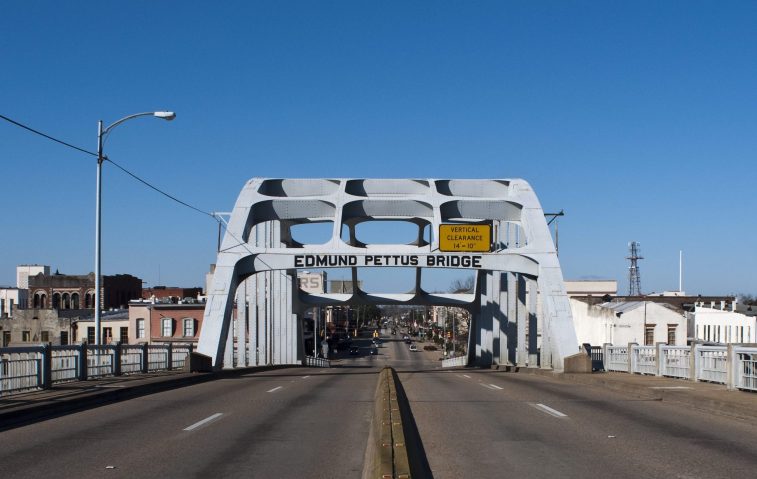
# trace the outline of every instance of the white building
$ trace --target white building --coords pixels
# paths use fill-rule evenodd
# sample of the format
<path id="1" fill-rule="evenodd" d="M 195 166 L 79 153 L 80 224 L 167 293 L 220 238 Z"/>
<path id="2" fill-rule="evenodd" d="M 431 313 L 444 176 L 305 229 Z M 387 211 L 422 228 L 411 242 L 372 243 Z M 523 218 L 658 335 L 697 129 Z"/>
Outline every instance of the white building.
<path id="1" fill-rule="evenodd" d="M 579 343 L 589 343 L 593 345 L 600 345 L 606 343 L 621 345 L 632 343 L 651 345 L 661 342 L 673 345 L 687 345 L 687 322 L 683 312 L 668 304 L 645 301 L 625 301 L 594 304 L 584 298 L 570 298 L 571 309 L 576 332 Z"/>
<path id="2" fill-rule="evenodd" d="M 50 266 L 46 265 L 39 265 L 36 264 L 32 265 L 18 265 L 16 269 L 17 269 L 17 288 L 24 289 L 28 289 L 28 280 L 29 276 L 34 276 L 40 273 L 49 276 L 50 274 Z"/>
<path id="3" fill-rule="evenodd" d="M 14 311 L 18 308 L 25 308 L 28 300 L 28 290 L 19 288 L 8 287 L 0 288 L 0 317 L 12 317 Z"/>
<path id="4" fill-rule="evenodd" d="M 728 307 L 724 302 L 718 303 L 695 303 L 693 318 L 693 327 L 691 333 L 694 339 L 702 341 L 724 343 L 757 343 L 757 311 L 757 307 L 744 306 L 734 302 Z"/>
<path id="5" fill-rule="evenodd" d="M 602 297 L 606 295 L 617 296 L 617 281 L 613 279 L 595 279 L 591 280 L 565 280 L 566 291 L 568 296 L 587 296 Z"/>

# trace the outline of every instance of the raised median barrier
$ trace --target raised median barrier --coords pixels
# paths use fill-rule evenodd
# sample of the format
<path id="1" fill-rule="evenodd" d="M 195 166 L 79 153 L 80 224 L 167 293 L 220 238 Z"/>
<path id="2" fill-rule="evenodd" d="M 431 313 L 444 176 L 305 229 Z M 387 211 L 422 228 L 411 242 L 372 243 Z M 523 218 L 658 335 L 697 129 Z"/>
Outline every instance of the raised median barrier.
<path id="1" fill-rule="evenodd" d="M 407 446 L 403 425 L 403 414 L 398 399 L 396 380 L 396 374 L 392 368 L 386 367 L 379 373 L 379 379 L 374 398 L 374 412 L 366 454 L 363 475 L 363 479 L 398 479 L 411 477 Z"/>

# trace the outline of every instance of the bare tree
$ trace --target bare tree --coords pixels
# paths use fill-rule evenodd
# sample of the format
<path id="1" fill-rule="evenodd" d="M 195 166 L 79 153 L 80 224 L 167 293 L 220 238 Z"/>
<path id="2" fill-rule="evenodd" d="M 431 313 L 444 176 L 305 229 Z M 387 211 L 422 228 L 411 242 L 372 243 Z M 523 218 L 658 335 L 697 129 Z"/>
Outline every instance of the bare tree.
<path id="1" fill-rule="evenodd" d="M 462 279 L 457 279 L 453 281 L 450 287 L 450 293 L 473 293 L 475 285 L 475 276 L 469 276 Z"/>
<path id="2" fill-rule="evenodd" d="M 747 305 L 757 305 L 757 296 L 753 295 L 745 294 L 740 294 L 738 295 L 739 299 L 739 303 L 740 302 Z"/>

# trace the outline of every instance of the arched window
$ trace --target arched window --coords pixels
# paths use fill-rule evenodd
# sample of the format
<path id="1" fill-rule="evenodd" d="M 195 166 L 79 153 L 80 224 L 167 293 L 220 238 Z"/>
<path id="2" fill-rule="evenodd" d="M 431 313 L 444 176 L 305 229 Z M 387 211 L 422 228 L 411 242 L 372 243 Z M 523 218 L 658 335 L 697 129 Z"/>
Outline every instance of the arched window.
<path id="1" fill-rule="evenodd" d="M 72 309 L 79 309 L 80 306 L 79 301 L 79 294 L 77 293 L 72 293 L 71 298 L 71 305 Z"/>
<path id="2" fill-rule="evenodd" d="M 48 306 L 47 299 L 47 295 L 43 293 L 42 295 L 41 293 L 41 308 L 47 308 Z"/>
<path id="3" fill-rule="evenodd" d="M 71 308 L 70 297 L 69 293 L 63 293 L 62 298 L 62 309 L 69 309 Z"/>
<path id="4" fill-rule="evenodd" d="M 52 305 L 53 309 L 59 309 L 60 307 L 61 301 L 61 297 L 60 293 L 53 293 L 52 298 Z"/>
<path id="5" fill-rule="evenodd" d="M 85 293 L 85 308 L 88 309 L 94 309 L 94 292 L 91 290 Z"/>
<path id="6" fill-rule="evenodd" d="M 41 301 L 41 297 L 40 293 L 35 293 L 33 300 L 33 308 L 35 308 L 36 309 L 41 307 L 40 305 Z"/>

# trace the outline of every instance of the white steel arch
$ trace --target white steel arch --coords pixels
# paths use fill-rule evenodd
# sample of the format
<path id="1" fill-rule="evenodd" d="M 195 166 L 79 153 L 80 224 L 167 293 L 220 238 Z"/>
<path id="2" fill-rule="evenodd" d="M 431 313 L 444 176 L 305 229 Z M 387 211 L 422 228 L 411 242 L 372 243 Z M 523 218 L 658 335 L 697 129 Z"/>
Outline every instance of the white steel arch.
<path id="1" fill-rule="evenodd" d="M 528 183 L 520 179 L 252 179 L 246 183 L 237 200 L 222 241 L 206 305 L 198 351 L 212 358 L 213 368 L 231 367 L 235 364 L 298 364 L 304 361 L 299 317 L 305 308 L 314 305 L 367 304 L 410 304 L 462 306 L 471 312 L 473 321 L 469 335 L 469 364 L 536 365 L 537 335 L 541 335 L 540 366 L 562 371 L 564 358 L 578 352 L 578 345 L 557 254 L 538 199 Z M 351 268 L 355 286 L 359 268 L 409 266 L 417 268 L 415 289 L 405 294 L 367 293 L 356 286 L 351 293 L 308 294 L 298 289 L 295 272 L 299 268 Z M 492 225 L 491 252 L 480 253 L 444 253 L 439 251 L 439 225 L 451 223 L 484 223 Z M 476 288 L 474 294 L 434 294 L 421 290 L 422 270 L 439 267 L 477 270 Z M 418 225 L 418 239 L 408 244 L 364 244 L 355 237 L 355 226 L 364 221 L 405 221 Z M 323 245 L 301 244 L 292 238 L 291 226 L 316 222 L 333 222 L 332 236 Z M 247 290 L 241 297 L 237 322 L 232 320 L 232 307 L 241 284 Z M 424 228 L 431 228 L 430 240 L 423 237 Z M 342 239 L 342 227 L 347 228 L 348 238 Z M 250 317 L 257 318 L 252 329 Z"/>

